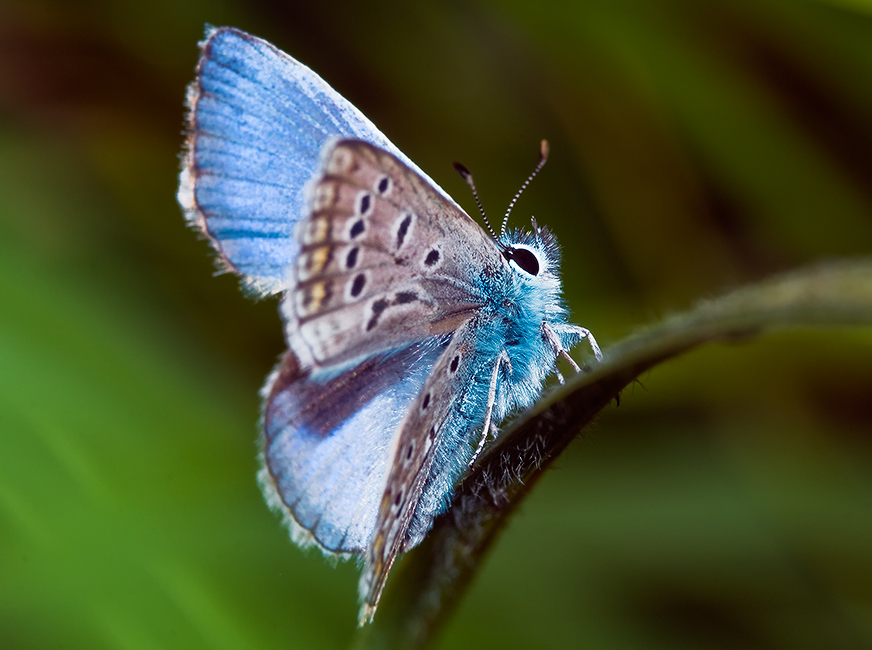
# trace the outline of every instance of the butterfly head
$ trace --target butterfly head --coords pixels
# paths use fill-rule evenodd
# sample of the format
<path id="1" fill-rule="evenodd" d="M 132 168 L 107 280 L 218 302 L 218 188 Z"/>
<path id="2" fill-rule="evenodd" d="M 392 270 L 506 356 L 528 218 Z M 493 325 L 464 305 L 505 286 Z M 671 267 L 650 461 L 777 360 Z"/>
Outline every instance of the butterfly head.
<path id="1" fill-rule="evenodd" d="M 554 236 L 547 228 L 539 227 L 534 218 L 532 232 L 520 229 L 509 229 L 495 241 L 517 281 L 523 284 L 549 288 L 559 289 L 558 273 L 560 258 L 559 247 Z"/>
<path id="2" fill-rule="evenodd" d="M 556 273 L 548 273 L 557 266 L 558 259 L 556 242 L 547 230 L 539 227 L 535 219 L 532 219 L 533 233 L 526 233 L 519 230 L 507 231 L 506 227 L 512 210 L 519 197 L 544 165 L 547 160 L 549 149 L 547 141 L 543 140 L 540 146 L 539 162 L 513 198 L 504 216 L 499 236 L 495 233 L 486 215 L 470 172 L 461 163 L 454 163 L 454 167 L 468 184 L 487 228 L 511 268 L 522 278 L 526 277 L 531 280 L 542 277 L 552 276 L 556 279 Z"/>

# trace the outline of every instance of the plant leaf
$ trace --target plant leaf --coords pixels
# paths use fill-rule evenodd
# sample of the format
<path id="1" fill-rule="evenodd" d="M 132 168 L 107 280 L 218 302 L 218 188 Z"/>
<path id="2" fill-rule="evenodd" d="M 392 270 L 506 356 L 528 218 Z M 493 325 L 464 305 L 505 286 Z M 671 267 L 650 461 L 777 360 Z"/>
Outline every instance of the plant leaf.
<path id="1" fill-rule="evenodd" d="M 579 374 L 527 411 L 489 448 L 457 490 L 449 510 L 438 519 L 425 541 L 407 555 L 389 585 L 373 624 L 359 633 L 356 648 L 419 648 L 428 644 L 451 614 L 481 564 L 482 558 L 512 513 L 550 465 L 580 431 L 608 403 L 619 398 L 621 390 L 650 368 L 708 342 L 745 342 L 758 335 L 777 329 L 837 326 L 867 326 L 872 324 L 872 259 L 862 258 L 813 266 L 746 287 L 716 299 L 703 301 L 692 309 L 645 328 L 608 349 L 603 362 Z"/>

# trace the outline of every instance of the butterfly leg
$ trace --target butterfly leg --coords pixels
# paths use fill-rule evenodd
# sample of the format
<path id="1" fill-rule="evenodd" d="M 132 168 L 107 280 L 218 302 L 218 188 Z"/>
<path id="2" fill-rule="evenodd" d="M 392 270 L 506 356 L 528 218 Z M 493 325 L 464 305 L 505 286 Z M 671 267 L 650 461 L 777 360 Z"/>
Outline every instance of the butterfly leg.
<path id="1" fill-rule="evenodd" d="M 543 336 L 548 343 L 553 347 L 555 354 L 564 357 L 578 374 L 581 369 L 563 346 L 561 341 L 556 332 L 547 323 L 543 323 Z M 569 325 L 566 327 L 581 337 L 587 340 L 597 360 L 602 362 L 603 356 L 599 346 L 592 334 L 588 329 L 579 326 Z M 555 370 L 561 383 L 564 383 L 562 376 L 556 368 L 555 363 Z"/>
<path id="2" fill-rule="evenodd" d="M 603 355 L 599 346 L 591 332 L 586 328 L 578 326 L 571 326 L 580 336 L 582 338 L 587 340 L 596 358 L 600 363 L 603 359 Z M 562 351 L 564 355 L 568 356 L 567 352 Z"/>
<path id="3" fill-rule="evenodd" d="M 503 364 L 506 364 L 510 373 L 512 368 L 510 360 L 505 350 L 502 350 L 494 366 L 490 381 L 487 407 L 481 437 L 477 448 L 467 466 L 471 468 L 483 449 L 489 435 L 492 425 L 491 421 L 493 408 L 495 402 L 497 381 L 500 369 Z"/>

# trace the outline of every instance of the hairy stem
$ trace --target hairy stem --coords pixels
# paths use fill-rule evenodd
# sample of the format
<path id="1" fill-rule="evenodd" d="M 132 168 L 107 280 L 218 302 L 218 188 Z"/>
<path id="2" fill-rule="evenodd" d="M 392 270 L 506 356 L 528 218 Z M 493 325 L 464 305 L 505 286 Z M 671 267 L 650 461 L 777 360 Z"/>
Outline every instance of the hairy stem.
<path id="1" fill-rule="evenodd" d="M 373 625 L 361 631 L 356 640 L 357 648 L 421 648 L 430 643 L 458 603 L 496 537 L 512 513 L 550 465 L 584 427 L 637 376 L 656 365 L 706 343 L 721 341 L 744 342 L 762 333 L 784 328 L 872 325 L 872 260 L 864 258 L 808 268 L 752 285 L 713 300 L 704 301 L 692 309 L 645 328 L 608 349 L 603 362 L 587 368 L 525 413 L 484 453 L 457 490 L 449 510 L 438 519 L 425 541 L 406 556 L 389 584 Z"/>

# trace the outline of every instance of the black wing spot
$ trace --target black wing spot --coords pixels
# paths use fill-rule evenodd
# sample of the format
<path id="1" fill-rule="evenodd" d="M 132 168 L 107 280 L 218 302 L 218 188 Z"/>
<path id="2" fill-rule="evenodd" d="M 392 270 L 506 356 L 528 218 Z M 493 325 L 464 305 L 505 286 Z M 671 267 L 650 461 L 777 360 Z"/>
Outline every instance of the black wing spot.
<path id="1" fill-rule="evenodd" d="M 426 410 L 429 406 L 431 399 L 431 393 L 426 393 L 423 399 L 422 406 L 422 410 Z"/>
<path id="2" fill-rule="evenodd" d="M 379 181 L 377 185 L 377 191 L 382 195 L 386 194 L 390 188 L 391 182 L 389 176 L 383 176 Z"/>
<path id="3" fill-rule="evenodd" d="M 373 303 L 372 307 L 372 311 L 375 316 L 379 315 L 390 305 L 387 301 L 383 299 L 379 299 Z"/>
<path id="4" fill-rule="evenodd" d="M 372 305 L 372 311 L 373 315 L 366 325 L 366 331 L 371 331 L 376 326 L 380 315 L 390 304 L 384 299 L 378 299 Z"/>
<path id="5" fill-rule="evenodd" d="M 396 304 L 405 304 L 416 301 L 418 299 L 417 295 L 413 292 L 401 292 L 396 295 Z"/>
<path id="6" fill-rule="evenodd" d="M 365 193 L 361 195 L 359 202 L 359 214 L 363 216 L 368 215 L 372 207 L 372 198 L 369 193 Z"/>
<path id="7" fill-rule="evenodd" d="M 425 259 L 425 265 L 429 267 L 434 265 L 438 262 L 440 258 L 440 254 L 438 250 L 432 249 L 427 255 Z"/>
<path id="8" fill-rule="evenodd" d="M 360 273 L 353 280 L 350 292 L 351 296 L 356 298 L 361 294 L 365 286 L 366 282 L 366 278 L 364 274 Z"/>
<path id="9" fill-rule="evenodd" d="M 359 247 L 354 247 L 348 251 L 346 259 L 346 268 L 350 269 L 356 266 L 358 258 L 359 251 Z"/>
<path id="10" fill-rule="evenodd" d="M 363 219 L 358 219 L 352 226 L 350 232 L 350 237 L 353 239 L 357 237 L 363 233 L 365 229 L 365 224 Z"/>
<path id="11" fill-rule="evenodd" d="M 397 248 L 399 249 L 403 244 L 412 220 L 412 215 L 406 215 L 400 224 L 397 233 Z"/>
<path id="12" fill-rule="evenodd" d="M 436 436 L 436 430 L 435 426 L 431 426 L 429 433 L 430 440 L 434 440 Z"/>
<path id="13" fill-rule="evenodd" d="M 458 355 L 452 359 L 450 366 L 450 372 L 454 374 L 457 370 L 459 364 L 460 356 Z"/>
<path id="14" fill-rule="evenodd" d="M 399 507 L 402 501 L 403 493 L 403 491 L 401 487 L 396 493 L 395 497 L 394 498 L 394 506 Z"/>
<path id="15" fill-rule="evenodd" d="M 414 442 L 410 442 L 407 449 L 406 458 L 407 461 L 411 460 L 414 450 Z"/>

